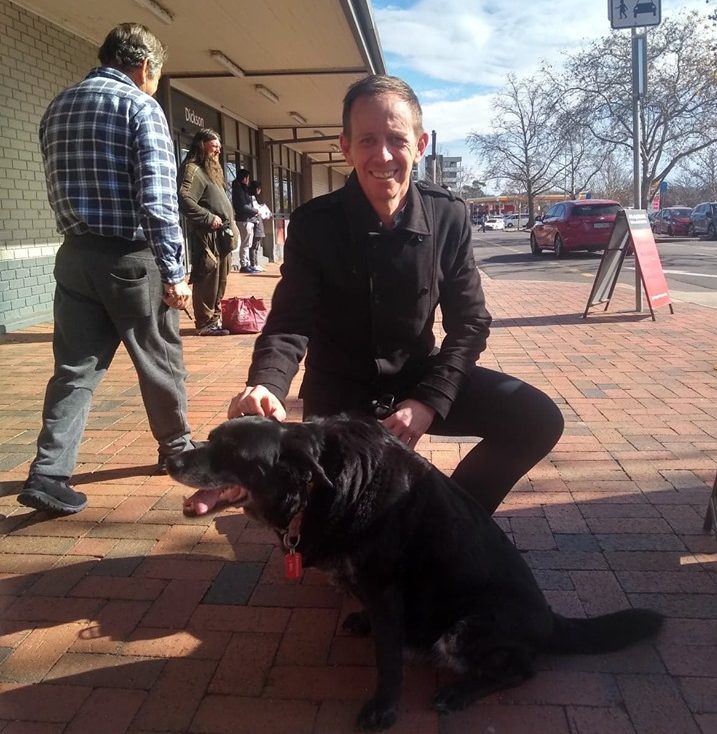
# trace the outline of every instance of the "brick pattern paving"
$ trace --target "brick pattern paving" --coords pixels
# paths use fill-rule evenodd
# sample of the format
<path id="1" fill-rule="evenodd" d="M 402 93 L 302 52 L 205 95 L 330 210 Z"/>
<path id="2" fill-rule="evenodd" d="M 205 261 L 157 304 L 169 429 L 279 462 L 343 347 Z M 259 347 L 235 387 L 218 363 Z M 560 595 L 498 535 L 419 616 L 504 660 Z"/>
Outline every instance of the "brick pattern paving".
<path id="1" fill-rule="evenodd" d="M 0 730 L 4 734 L 156 733 L 339 734 L 351 731 L 359 703 L 372 688 L 375 675 L 370 641 L 349 637 L 337 630 L 341 618 L 355 606 L 310 570 L 299 584 L 283 580 L 280 553 L 271 535 L 231 509 L 210 518 L 188 519 L 181 515 L 182 489 L 167 477 L 152 475 L 155 454 L 131 364 L 121 350 L 95 398 L 74 481 L 89 495 L 89 508 L 75 517 L 49 519 L 16 504 L 14 497 L 26 473 L 38 429 L 43 389 L 51 364 L 51 324 L 0 337 Z M 397 734 L 465 734 L 472 732 L 579 734 L 708 734 L 717 728 L 717 544 L 701 525 L 717 464 L 717 318 L 714 310 L 678 302 L 675 315 L 659 310 L 656 322 L 632 312 L 632 290 L 618 286 L 611 308 L 581 319 L 590 284 L 487 281 L 486 290 L 495 321 L 483 364 L 516 374 L 543 388 L 560 403 L 568 427 L 556 450 L 515 487 L 496 517 L 527 558 L 556 610 L 578 616 L 598 614 L 630 604 L 657 608 L 669 617 L 659 641 L 609 655 L 539 658 L 539 676 L 521 687 L 497 694 L 460 714 L 439 718 L 430 707 L 432 691 L 445 674 L 423 664 L 409 663 Z M 245 378 L 253 336 L 198 339 L 183 316 L 191 421 L 199 438 L 224 418 L 228 400 Z M 423 439 L 418 450 L 448 473 L 471 444 L 467 439 Z M 269 297 L 279 274 L 275 265 L 259 276 L 230 275 L 230 293 Z M 295 390 L 289 403 L 290 418 L 301 417 Z"/>

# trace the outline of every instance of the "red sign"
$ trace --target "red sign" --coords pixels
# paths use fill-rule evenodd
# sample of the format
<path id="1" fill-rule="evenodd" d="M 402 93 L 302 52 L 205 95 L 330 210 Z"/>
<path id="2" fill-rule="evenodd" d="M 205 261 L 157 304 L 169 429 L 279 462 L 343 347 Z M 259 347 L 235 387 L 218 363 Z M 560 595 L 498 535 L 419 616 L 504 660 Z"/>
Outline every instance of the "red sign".
<path id="1" fill-rule="evenodd" d="M 661 207 L 661 193 L 659 188 L 653 197 L 651 204 L 651 209 L 654 211 L 659 211 Z"/>
<path id="2" fill-rule="evenodd" d="M 641 210 L 628 210 L 626 213 L 636 260 L 639 267 L 643 284 L 651 309 L 670 304 L 671 300 L 654 237 L 645 212 Z"/>
<path id="3" fill-rule="evenodd" d="M 610 240 L 603 253 L 583 317 L 586 318 L 590 308 L 604 303 L 607 311 L 622 265 L 631 244 L 635 257 L 635 261 L 654 321 L 654 308 L 669 304 L 670 311 L 674 312 L 653 234 L 645 210 L 624 210 L 618 212 Z"/>

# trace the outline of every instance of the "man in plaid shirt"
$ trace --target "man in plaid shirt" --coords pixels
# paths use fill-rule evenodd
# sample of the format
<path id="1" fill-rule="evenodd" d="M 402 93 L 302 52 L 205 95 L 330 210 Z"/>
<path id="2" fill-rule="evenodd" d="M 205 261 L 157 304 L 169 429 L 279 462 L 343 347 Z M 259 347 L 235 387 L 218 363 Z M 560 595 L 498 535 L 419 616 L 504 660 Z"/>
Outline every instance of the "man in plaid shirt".
<path id="1" fill-rule="evenodd" d="M 63 91 L 52 101 L 41 121 L 40 136 L 49 200 L 64 240 L 56 255 L 53 348 L 56 369 L 47 386 L 36 456 L 18 502 L 56 515 L 80 512 L 88 499 L 69 485 L 89 411 L 92 394 L 107 370 L 120 343 L 124 344 L 135 366 L 150 428 L 159 446 L 159 471 L 163 471 L 167 457 L 191 448 L 178 310 L 185 308 L 192 294 L 185 280 L 176 188 L 176 163 L 166 117 L 154 99 L 167 49 L 146 27 L 128 22 L 111 30 L 98 53 L 102 65 L 77 84 Z"/>

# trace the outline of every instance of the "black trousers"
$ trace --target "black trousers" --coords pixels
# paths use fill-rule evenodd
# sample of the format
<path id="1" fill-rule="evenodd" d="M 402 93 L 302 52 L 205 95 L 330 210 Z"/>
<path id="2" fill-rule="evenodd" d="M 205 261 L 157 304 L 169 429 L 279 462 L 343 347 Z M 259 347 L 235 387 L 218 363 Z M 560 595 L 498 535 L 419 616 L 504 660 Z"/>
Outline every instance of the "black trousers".
<path id="1" fill-rule="evenodd" d="M 550 452 L 562 434 L 564 426 L 563 416 L 554 401 L 542 391 L 519 379 L 506 374 L 474 365 L 467 373 L 465 382 L 445 419 L 436 416 L 428 431 L 429 435 L 446 436 L 474 436 L 482 439 L 458 464 L 452 475 L 453 479 L 476 498 L 490 513 L 494 511 L 516 482 Z M 359 406 L 344 393 L 343 397 L 313 399 L 304 397 L 304 416 L 326 416 L 348 410 L 370 414 L 371 410 L 368 401 Z M 398 390 L 397 403 L 403 397 Z"/>

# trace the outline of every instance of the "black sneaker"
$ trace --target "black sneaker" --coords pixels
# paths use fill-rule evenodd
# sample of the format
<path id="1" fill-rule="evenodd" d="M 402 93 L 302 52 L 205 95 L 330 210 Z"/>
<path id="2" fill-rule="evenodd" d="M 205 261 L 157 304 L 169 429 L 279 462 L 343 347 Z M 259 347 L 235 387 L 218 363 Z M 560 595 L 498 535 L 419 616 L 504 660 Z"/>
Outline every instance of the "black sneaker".
<path id="1" fill-rule="evenodd" d="M 35 474 L 29 476 L 17 498 L 18 502 L 26 506 L 52 514 L 64 515 L 77 513 L 84 509 L 88 503 L 86 495 L 73 489 L 65 479 L 44 475 Z"/>
<path id="2" fill-rule="evenodd" d="M 230 334 L 229 330 L 222 328 L 216 324 L 212 324 L 201 328 L 202 329 L 197 330 L 197 336 L 225 336 Z"/>

